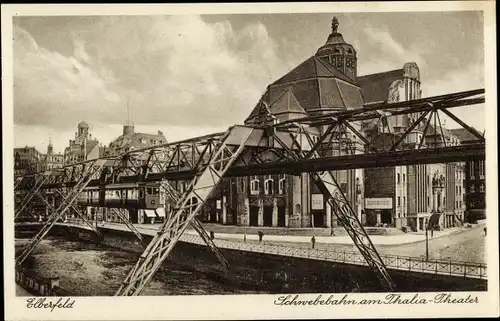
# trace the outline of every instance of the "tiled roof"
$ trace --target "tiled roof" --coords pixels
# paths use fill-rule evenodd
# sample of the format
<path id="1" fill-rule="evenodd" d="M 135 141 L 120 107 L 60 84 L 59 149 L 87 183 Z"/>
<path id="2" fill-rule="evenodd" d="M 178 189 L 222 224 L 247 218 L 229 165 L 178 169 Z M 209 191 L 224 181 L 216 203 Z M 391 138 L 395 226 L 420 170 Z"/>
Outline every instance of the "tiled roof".
<path id="1" fill-rule="evenodd" d="M 288 73 L 271 84 L 271 86 L 275 85 L 284 84 L 310 78 L 325 77 L 333 77 L 338 78 L 351 83 L 356 84 L 356 83 L 337 69 L 326 62 L 314 56 L 312 56 L 303 62 L 293 69 Z"/>
<path id="2" fill-rule="evenodd" d="M 166 139 L 163 134 L 158 134 L 136 133 L 136 132 L 120 136 L 116 139 L 110 143 L 109 148 L 128 148 L 132 147 L 135 148 L 142 148 L 154 145 L 149 141 L 152 139 L 156 139 L 159 144 L 160 139 L 163 143 L 167 143 Z M 146 139 L 146 143 L 141 142 L 142 139 Z"/>
<path id="3" fill-rule="evenodd" d="M 357 81 L 361 89 L 365 103 L 384 101 L 388 101 L 388 95 L 389 89 L 393 82 L 397 80 L 402 80 L 404 75 L 404 69 L 399 69 L 386 72 L 379 73 L 362 76 L 357 78 Z"/>
<path id="4" fill-rule="evenodd" d="M 309 58 L 291 71 L 270 85 L 262 98 L 270 106 L 283 97 L 283 95 L 290 95 L 286 97 L 293 97 L 300 108 L 308 113 L 314 114 L 323 110 L 341 110 L 359 108 L 363 106 L 363 99 L 360 88 L 350 79 L 328 63 L 314 56 Z M 246 122 L 254 118 L 258 113 L 260 101 L 252 111 Z"/>

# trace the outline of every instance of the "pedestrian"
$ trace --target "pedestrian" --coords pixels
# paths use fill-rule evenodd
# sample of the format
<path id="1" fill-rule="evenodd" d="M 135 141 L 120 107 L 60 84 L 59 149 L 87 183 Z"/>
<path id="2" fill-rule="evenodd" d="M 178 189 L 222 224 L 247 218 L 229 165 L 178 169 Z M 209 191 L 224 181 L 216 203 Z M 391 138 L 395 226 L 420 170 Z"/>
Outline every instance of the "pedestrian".
<path id="1" fill-rule="evenodd" d="M 330 232 L 330 236 L 335 236 L 333 227 L 331 227 Z"/>
<path id="2" fill-rule="evenodd" d="M 210 231 L 210 236 L 211 240 L 214 240 L 215 236 L 214 237 L 214 232 L 212 231 Z"/>
<path id="3" fill-rule="evenodd" d="M 262 241 L 264 234 L 262 231 L 258 231 L 259 242 L 263 242 Z"/>
<path id="4" fill-rule="evenodd" d="M 315 241 L 315 236 L 312 236 L 311 240 L 312 248 L 313 249 L 314 249 L 316 240 Z"/>
<path id="5" fill-rule="evenodd" d="M 487 229 L 485 226 L 483 230 L 484 230 L 484 234 L 486 237 L 487 233 Z"/>

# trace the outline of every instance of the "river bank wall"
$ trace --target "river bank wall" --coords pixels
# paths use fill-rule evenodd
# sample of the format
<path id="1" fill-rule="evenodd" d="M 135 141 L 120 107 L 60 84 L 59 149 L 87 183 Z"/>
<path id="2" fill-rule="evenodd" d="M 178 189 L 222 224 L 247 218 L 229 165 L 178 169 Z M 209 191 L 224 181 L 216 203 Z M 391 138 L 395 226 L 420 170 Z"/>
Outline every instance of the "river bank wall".
<path id="1" fill-rule="evenodd" d="M 211 279 L 243 289 L 249 289 L 266 293 L 296 293 L 381 292 L 378 280 L 369 268 L 363 266 L 320 261 L 260 253 L 226 249 L 220 249 L 230 264 L 230 270 L 226 272 L 211 252 L 204 246 L 189 243 L 179 242 L 163 266 L 175 265 L 180 266 L 186 271 L 194 271 L 201 272 Z M 389 270 L 398 287 L 397 292 L 416 292 L 431 291 L 435 292 L 450 291 L 483 291 L 487 289 L 487 281 L 423 273 L 407 272 L 399 270 Z M 140 243 L 132 233 L 106 229 L 100 229 L 103 235 L 102 246 L 109 246 L 140 255 L 152 236 L 144 235 L 144 243 Z M 99 242 L 92 232 L 74 227 L 60 226 L 54 226 L 50 232 L 51 236 L 60 237 L 87 242 Z M 16 237 L 28 237 L 36 232 L 40 227 L 33 226 L 16 229 Z"/>

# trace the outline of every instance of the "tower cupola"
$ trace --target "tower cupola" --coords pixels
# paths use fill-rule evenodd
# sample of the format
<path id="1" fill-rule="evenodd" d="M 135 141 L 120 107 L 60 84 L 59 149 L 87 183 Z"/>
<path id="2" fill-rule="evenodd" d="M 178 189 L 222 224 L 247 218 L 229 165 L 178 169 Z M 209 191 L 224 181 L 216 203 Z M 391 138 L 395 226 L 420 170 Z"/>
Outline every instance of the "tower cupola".
<path id="1" fill-rule="evenodd" d="M 338 19 L 334 17 L 331 24 L 332 31 L 328 37 L 326 43 L 319 48 L 315 56 L 327 62 L 351 79 L 355 81 L 357 76 L 357 62 L 356 51 L 352 45 L 345 42 L 341 33 L 338 32 L 338 28 L 339 24 Z"/>

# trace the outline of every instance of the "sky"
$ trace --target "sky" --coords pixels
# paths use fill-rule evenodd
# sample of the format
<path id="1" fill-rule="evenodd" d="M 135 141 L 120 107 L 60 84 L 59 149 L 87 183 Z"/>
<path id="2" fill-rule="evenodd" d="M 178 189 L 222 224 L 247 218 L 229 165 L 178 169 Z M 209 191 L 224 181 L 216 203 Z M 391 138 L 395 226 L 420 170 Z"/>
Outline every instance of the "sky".
<path id="1" fill-rule="evenodd" d="M 356 48 L 358 55 L 358 76 L 402 68 L 405 62 L 416 62 L 420 69 L 424 97 L 484 87 L 484 41 L 482 12 L 428 12 L 280 14 L 143 16 L 74 16 L 14 17 L 14 143 L 16 147 L 33 146 L 44 153 L 51 138 L 56 152 L 62 152 L 74 135 L 78 123 L 83 120 L 89 124 L 92 136 L 106 145 L 122 133 L 122 126 L 128 122 L 127 104 L 130 111 L 130 119 L 138 132 L 156 133 L 160 129 L 170 141 L 226 130 L 230 125 L 243 123 L 269 84 L 315 53 L 329 36 L 332 16 L 337 16 L 344 39 Z M 484 106 L 453 109 L 455 114 L 482 131 L 485 126 Z M 447 122 L 448 127 L 457 127 L 451 122 Z"/>

